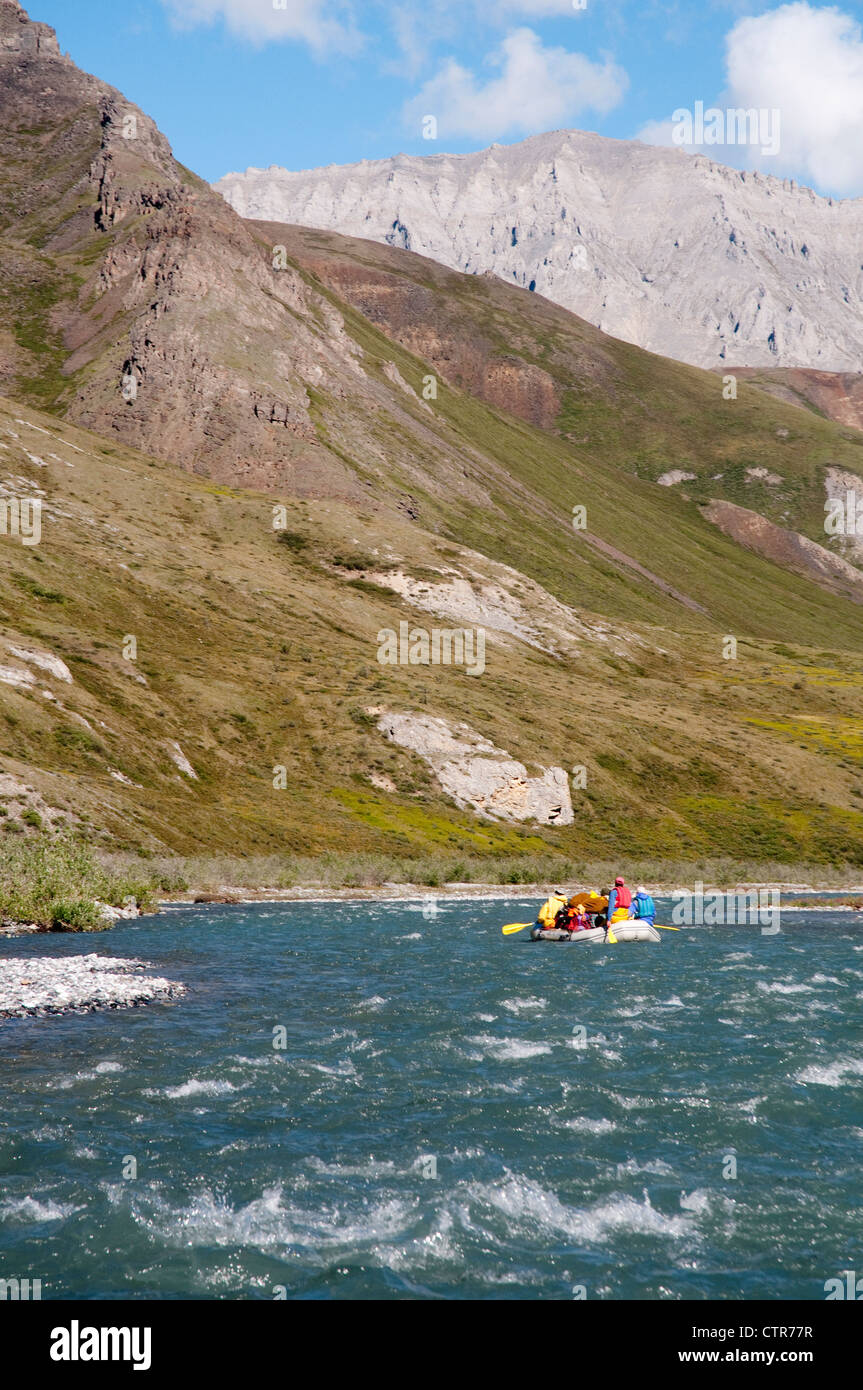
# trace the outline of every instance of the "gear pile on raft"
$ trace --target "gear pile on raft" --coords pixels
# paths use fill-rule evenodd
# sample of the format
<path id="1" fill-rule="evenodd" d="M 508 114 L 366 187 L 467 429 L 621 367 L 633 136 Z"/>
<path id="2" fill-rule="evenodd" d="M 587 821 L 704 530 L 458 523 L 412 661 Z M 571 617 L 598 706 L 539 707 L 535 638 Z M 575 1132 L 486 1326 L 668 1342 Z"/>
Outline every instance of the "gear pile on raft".
<path id="1" fill-rule="evenodd" d="M 558 890 L 545 901 L 530 934 L 531 940 L 564 941 L 579 943 L 658 942 L 662 940 L 655 924 L 656 909 L 653 898 L 642 885 L 633 893 L 622 876 L 618 876 L 612 889 L 606 896 L 593 889 L 579 891 L 568 897 Z"/>

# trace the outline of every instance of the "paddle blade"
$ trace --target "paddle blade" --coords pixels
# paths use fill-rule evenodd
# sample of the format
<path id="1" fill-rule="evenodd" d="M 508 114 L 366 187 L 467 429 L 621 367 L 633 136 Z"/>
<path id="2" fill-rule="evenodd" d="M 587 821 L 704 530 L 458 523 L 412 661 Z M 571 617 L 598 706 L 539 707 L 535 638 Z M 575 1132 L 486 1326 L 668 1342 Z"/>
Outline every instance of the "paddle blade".
<path id="1" fill-rule="evenodd" d="M 606 942 L 609 944 L 619 944 L 618 940 L 610 924 L 607 928 Z"/>
<path id="2" fill-rule="evenodd" d="M 502 927 L 502 933 L 506 935 L 514 934 L 528 927 L 533 925 L 533 923 L 528 922 L 526 923 L 513 923 L 507 924 Z"/>
<path id="3" fill-rule="evenodd" d="M 681 931 L 682 929 L 678 927 L 661 925 L 659 924 L 654 924 L 657 930 L 662 930 Z"/>

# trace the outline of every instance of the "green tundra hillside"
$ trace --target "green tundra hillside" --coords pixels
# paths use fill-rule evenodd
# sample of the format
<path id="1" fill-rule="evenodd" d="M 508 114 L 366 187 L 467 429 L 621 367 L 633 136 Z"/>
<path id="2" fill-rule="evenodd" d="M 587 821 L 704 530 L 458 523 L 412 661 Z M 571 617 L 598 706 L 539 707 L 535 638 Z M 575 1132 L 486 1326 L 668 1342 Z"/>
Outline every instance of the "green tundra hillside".
<path id="1" fill-rule="evenodd" d="M 73 829 L 107 847 L 155 853 L 450 855 L 453 877 L 465 856 L 636 856 L 862 863 L 863 574 L 852 538 L 824 535 L 824 501 L 836 483 L 860 480 L 862 435 L 743 383 L 729 399 L 720 378 L 623 345 L 536 296 L 487 277 L 460 276 L 404 251 L 279 225 L 242 222 L 215 192 L 178 164 L 151 120 L 42 40 L 32 51 L 0 50 L 0 709 L 0 843 Z M 434 630 L 484 642 L 482 661 L 434 664 L 421 649 Z M 415 664 L 382 660 L 385 638 L 403 625 L 419 637 Z M 42 508 L 39 541 L 20 524 L 35 501 Z"/>
<path id="2" fill-rule="evenodd" d="M 19 405 L 0 404 L 2 489 L 43 500 L 39 545 L 10 534 L 0 537 L 0 725 L 4 837 L 78 826 L 106 847 L 184 852 L 367 852 L 394 856 L 520 854 L 699 856 L 863 862 L 860 609 L 733 546 L 679 502 L 681 568 L 711 561 L 714 582 L 698 593 L 722 615 L 683 608 L 651 586 L 642 601 L 640 585 L 610 564 L 595 586 L 620 611 L 632 586 L 631 616 L 625 621 L 565 600 L 575 587 L 571 573 L 556 584 L 562 603 L 528 578 L 386 508 L 286 498 L 276 518 L 273 496 L 215 484 Z M 421 754 L 393 743 L 378 727 L 380 710 L 415 713 L 465 725 L 534 771 L 551 765 L 586 770 L 572 782 L 572 824 L 507 823 L 456 805 Z M 378 661 L 381 630 L 442 625 L 426 606 L 468 605 L 486 624 L 485 670 L 478 674 L 453 666 L 385 666 Z M 722 655 L 731 627 L 738 635 L 736 660 Z M 760 613 L 746 614 L 746 593 L 761 594 Z M 764 636 L 765 611 L 777 614 L 776 637 Z M 488 427 L 524 432 L 489 413 Z M 807 642 L 792 629 L 811 622 Z"/>

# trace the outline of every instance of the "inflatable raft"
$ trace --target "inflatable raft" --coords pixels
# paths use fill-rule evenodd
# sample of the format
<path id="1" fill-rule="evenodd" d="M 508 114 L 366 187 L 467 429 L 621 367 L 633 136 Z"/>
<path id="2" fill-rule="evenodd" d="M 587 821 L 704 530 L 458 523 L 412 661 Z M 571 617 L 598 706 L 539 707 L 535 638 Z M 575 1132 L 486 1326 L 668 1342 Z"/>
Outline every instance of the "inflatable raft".
<path id="1" fill-rule="evenodd" d="M 607 930 L 602 927 L 596 927 L 570 934 L 566 931 L 556 928 L 544 930 L 535 925 L 530 934 L 531 941 L 566 941 L 575 944 L 604 944 L 607 940 Z M 646 922 L 641 922 L 636 919 L 614 924 L 613 932 L 618 942 L 650 942 L 657 943 L 661 941 L 660 932 L 653 926 Z"/>

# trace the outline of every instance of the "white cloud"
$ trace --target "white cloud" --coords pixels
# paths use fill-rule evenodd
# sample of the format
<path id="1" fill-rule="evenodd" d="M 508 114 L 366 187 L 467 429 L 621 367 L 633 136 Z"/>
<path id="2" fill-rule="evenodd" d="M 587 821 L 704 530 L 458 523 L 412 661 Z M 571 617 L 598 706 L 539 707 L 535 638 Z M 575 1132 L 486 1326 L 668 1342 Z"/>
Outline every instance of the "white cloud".
<path id="1" fill-rule="evenodd" d="M 588 1 L 578 9 L 572 0 L 493 0 L 489 3 L 484 0 L 477 0 L 478 9 L 497 15 L 529 17 L 534 18 L 573 15 L 586 10 Z"/>
<path id="2" fill-rule="evenodd" d="M 230 32 L 242 38 L 255 42 L 290 40 L 305 42 L 317 51 L 350 49 L 357 45 L 358 37 L 353 27 L 348 7 L 333 0 L 285 0 L 277 9 L 274 0 L 162 0 L 178 25 L 186 29 L 223 20 Z"/>
<path id="3" fill-rule="evenodd" d="M 587 108 L 604 114 L 619 103 L 628 85 L 627 74 L 607 57 L 601 64 L 560 47 L 544 47 L 536 32 L 521 27 L 509 33 L 487 63 L 499 73 L 483 82 L 476 74 L 453 60 L 447 61 L 405 108 L 405 119 L 414 126 L 426 113 L 437 116 L 442 137 L 464 136 L 481 139 L 491 139 L 516 132 L 532 133 L 570 124 Z"/>
<path id="4" fill-rule="evenodd" d="M 777 108 L 781 111 L 781 150 L 775 162 L 783 171 L 811 177 L 819 186 L 842 193 L 863 191 L 863 36 L 859 22 L 836 8 L 817 9 L 802 0 L 757 17 L 744 19 L 735 26 L 726 40 L 728 87 L 735 105 Z M 766 170 L 775 163 L 763 161 Z"/>
<path id="5" fill-rule="evenodd" d="M 673 132 L 674 126 L 672 120 L 655 120 L 647 122 L 637 133 L 635 138 L 647 144 L 662 146 L 673 146 Z"/>
<path id="6" fill-rule="evenodd" d="M 835 7 L 817 8 L 802 0 L 796 0 L 758 16 L 741 19 L 726 36 L 726 90 L 714 105 L 726 112 L 729 108 L 779 113 L 779 152 L 764 156 L 759 144 L 682 146 L 690 152 L 697 150 L 715 159 L 813 182 L 819 189 L 842 195 L 863 193 L 863 33 L 857 20 Z M 673 144 L 671 120 L 650 121 L 637 135 L 648 144 Z"/>

